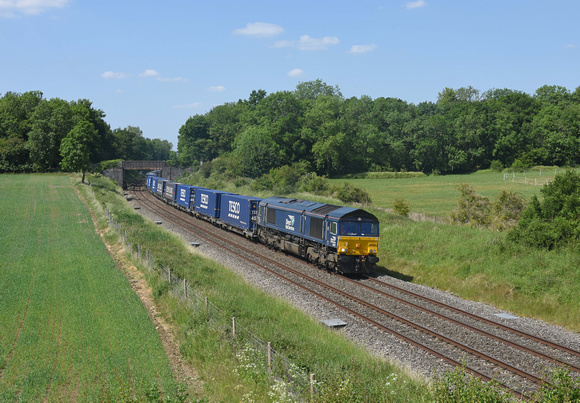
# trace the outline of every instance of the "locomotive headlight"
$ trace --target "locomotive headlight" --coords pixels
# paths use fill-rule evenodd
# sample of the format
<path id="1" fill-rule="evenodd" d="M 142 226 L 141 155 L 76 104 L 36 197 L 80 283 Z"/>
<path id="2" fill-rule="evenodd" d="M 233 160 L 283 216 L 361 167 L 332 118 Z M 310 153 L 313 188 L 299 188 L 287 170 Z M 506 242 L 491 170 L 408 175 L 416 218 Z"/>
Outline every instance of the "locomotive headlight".
<path id="1" fill-rule="evenodd" d="M 369 253 L 376 253 L 376 249 L 371 249 L 370 248 Z"/>
<path id="2" fill-rule="evenodd" d="M 342 248 L 341 251 L 342 252 L 347 252 L 347 249 L 346 248 Z"/>

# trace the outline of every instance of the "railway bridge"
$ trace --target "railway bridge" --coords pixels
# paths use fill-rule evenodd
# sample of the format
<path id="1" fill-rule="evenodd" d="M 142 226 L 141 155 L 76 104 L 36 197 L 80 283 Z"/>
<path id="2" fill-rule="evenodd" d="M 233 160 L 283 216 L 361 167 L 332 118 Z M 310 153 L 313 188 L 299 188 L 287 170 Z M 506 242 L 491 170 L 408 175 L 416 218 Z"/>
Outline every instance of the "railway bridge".
<path id="1" fill-rule="evenodd" d="M 126 171 L 142 171 L 146 172 L 153 171 L 160 171 L 160 176 L 167 179 L 176 180 L 182 175 L 185 169 L 181 168 L 171 167 L 166 164 L 166 161 L 122 161 L 116 168 L 108 169 L 102 172 L 103 175 L 115 181 L 125 189 L 127 185 L 126 178 L 127 178 Z M 134 177 L 134 173 L 128 177 Z"/>

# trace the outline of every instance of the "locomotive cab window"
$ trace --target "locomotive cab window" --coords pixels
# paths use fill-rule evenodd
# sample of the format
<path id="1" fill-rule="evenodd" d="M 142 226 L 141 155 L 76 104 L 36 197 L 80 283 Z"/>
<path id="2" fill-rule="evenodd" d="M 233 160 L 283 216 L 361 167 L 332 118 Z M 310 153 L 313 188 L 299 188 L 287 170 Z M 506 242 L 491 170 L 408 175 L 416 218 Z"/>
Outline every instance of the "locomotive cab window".
<path id="1" fill-rule="evenodd" d="M 343 235 L 350 236 L 354 236 L 358 235 L 357 226 L 357 222 L 351 221 L 343 221 L 345 222 L 341 222 L 341 230 L 340 234 Z"/>
<path id="2" fill-rule="evenodd" d="M 360 235 L 365 236 L 378 236 L 378 223 L 376 222 L 361 222 L 360 225 Z"/>
<path id="3" fill-rule="evenodd" d="M 337 233 L 337 223 L 335 222 L 331 222 L 330 228 L 330 232 L 332 235 L 336 235 Z"/>

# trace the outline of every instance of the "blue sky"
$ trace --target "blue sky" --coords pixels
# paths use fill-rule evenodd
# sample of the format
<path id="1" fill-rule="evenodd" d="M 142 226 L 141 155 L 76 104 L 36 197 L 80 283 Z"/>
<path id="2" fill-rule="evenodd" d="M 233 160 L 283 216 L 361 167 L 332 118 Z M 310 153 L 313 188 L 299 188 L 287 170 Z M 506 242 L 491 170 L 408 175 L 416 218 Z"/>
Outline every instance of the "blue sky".
<path id="1" fill-rule="evenodd" d="M 140 126 L 145 137 L 167 139 L 176 147 L 179 127 L 191 116 L 208 112 L 214 106 L 247 98 L 252 90 L 264 89 L 268 93 L 294 89 L 299 82 L 321 79 L 331 86 L 338 85 L 345 97 L 395 97 L 411 103 L 436 100 L 439 92 L 446 87 L 457 88 L 470 85 L 482 91 L 492 88 L 508 88 L 533 94 L 541 85 L 561 85 L 573 91 L 580 83 L 580 1 L 491 0 L 481 1 L 422 0 L 416 1 L 385 0 L 381 1 L 274 1 L 98 0 L 0 0 L 0 93 L 40 90 L 47 99 L 58 97 L 69 101 L 86 98 L 105 113 L 110 127 Z"/>

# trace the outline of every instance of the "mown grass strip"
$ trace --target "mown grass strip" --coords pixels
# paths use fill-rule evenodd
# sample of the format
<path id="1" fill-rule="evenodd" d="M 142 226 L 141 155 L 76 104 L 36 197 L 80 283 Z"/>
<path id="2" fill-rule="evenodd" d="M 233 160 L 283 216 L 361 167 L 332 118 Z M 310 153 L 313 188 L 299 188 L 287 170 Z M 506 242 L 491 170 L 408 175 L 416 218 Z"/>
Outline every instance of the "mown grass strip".
<path id="1" fill-rule="evenodd" d="M 0 322 L 0 358 L 1 362 L 0 401 L 51 401 L 86 400 L 101 401 L 146 400 L 149 388 L 155 384 L 168 398 L 177 388 L 157 334 L 144 308 L 107 252 L 93 225 L 89 212 L 74 193 L 73 184 L 68 176 L 54 175 L 1 175 L 0 180 L 2 217 L 6 217 L 0 236 L 0 255 L 2 259 L 0 274 Z"/>

